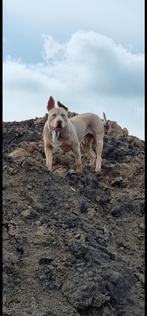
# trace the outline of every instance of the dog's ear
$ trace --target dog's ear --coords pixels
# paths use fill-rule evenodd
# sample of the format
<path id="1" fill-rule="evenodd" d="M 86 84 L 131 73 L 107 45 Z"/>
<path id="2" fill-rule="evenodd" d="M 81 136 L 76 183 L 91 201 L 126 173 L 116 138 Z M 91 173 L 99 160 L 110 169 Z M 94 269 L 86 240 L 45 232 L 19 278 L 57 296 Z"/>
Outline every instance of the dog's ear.
<path id="1" fill-rule="evenodd" d="M 49 111 L 53 108 L 55 107 L 55 102 L 52 96 L 50 96 L 47 106 L 47 110 Z"/>
<path id="2" fill-rule="evenodd" d="M 58 101 L 58 103 L 57 101 L 58 107 L 64 108 L 68 113 L 68 108 L 62 104 L 62 103 Z"/>

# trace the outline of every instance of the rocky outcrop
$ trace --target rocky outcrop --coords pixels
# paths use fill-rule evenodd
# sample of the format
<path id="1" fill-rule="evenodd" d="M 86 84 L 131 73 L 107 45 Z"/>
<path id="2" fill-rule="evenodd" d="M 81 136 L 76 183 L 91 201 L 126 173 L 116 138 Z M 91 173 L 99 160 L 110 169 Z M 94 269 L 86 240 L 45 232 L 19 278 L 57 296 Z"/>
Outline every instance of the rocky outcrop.
<path id="1" fill-rule="evenodd" d="M 85 171 L 80 175 L 70 171 L 75 161 L 70 154 L 55 154 L 53 173 L 49 172 L 45 165 L 42 137 L 42 130 L 47 116 L 38 119 L 21 122 L 11 122 L 3 124 L 3 266 L 3 315 L 30 316 L 104 316 L 108 315 L 119 316 L 144 315 L 144 142 L 135 137 L 131 136 L 119 129 L 120 133 L 105 133 L 102 169 L 101 175 L 96 175 L 88 165 L 88 157 L 83 154 L 82 158 Z"/>

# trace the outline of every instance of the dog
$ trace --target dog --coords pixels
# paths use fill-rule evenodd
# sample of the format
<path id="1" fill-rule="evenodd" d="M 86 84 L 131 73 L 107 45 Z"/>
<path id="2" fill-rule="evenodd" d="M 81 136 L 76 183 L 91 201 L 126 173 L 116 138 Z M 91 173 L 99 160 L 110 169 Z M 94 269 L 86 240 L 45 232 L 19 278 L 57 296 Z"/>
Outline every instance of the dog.
<path id="1" fill-rule="evenodd" d="M 44 148 L 46 159 L 46 164 L 49 170 L 52 171 L 53 155 L 54 150 L 60 148 L 65 152 L 72 151 L 75 157 L 76 171 L 78 173 L 82 173 L 81 149 L 80 146 L 81 146 L 85 153 L 89 154 L 90 160 L 90 165 L 95 168 L 95 173 L 101 173 L 101 168 L 102 158 L 101 158 L 103 147 L 104 130 L 104 126 L 106 119 L 105 115 L 103 112 L 104 118 L 103 122 L 96 114 L 88 113 L 80 114 L 70 118 L 68 116 L 68 108 L 59 101 L 57 103 L 58 107 L 55 107 L 55 102 L 52 96 L 49 99 L 47 106 L 48 114 L 48 118 L 44 126 L 43 132 L 43 136 Z M 96 154 L 92 148 L 92 147 L 93 140 L 96 145 Z"/>

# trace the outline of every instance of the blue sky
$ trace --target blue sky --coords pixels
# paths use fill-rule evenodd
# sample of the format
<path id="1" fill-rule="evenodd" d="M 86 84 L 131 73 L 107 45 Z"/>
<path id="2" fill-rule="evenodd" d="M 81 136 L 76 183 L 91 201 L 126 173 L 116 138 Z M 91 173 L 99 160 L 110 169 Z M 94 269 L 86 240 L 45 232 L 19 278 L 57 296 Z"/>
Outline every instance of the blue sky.
<path id="1" fill-rule="evenodd" d="M 53 95 L 55 99 L 67 105 L 71 111 L 80 112 L 95 112 L 101 117 L 104 110 L 108 119 L 116 120 L 122 127 L 127 127 L 130 133 L 144 139 L 144 0 L 138 0 L 62 0 L 12 0 L 3 0 L 3 25 L 4 85 L 3 119 L 7 121 L 28 119 L 33 117 L 42 116 L 46 113 L 46 106 L 49 95 Z"/>

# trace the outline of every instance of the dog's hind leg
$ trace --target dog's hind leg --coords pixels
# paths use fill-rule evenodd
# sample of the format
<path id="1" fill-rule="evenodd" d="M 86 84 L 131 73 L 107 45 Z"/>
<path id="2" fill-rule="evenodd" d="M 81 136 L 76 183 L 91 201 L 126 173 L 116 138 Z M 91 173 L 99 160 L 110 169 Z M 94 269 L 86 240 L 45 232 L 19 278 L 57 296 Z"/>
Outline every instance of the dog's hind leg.
<path id="1" fill-rule="evenodd" d="M 82 143 L 81 144 L 82 148 L 84 151 L 84 152 L 88 154 L 90 158 L 90 166 L 92 166 L 93 167 L 95 163 L 96 156 L 95 153 L 92 148 L 93 139 L 93 135 L 89 134 L 87 135 L 86 135 Z"/>
<path id="2" fill-rule="evenodd" d="M 103 144 L 103 138 L 96 137 L 95 142 L 96 140 L 96 164 L 95 171 L 96 173 L 100 173 L 101 171 L 102 156 Z"/>

